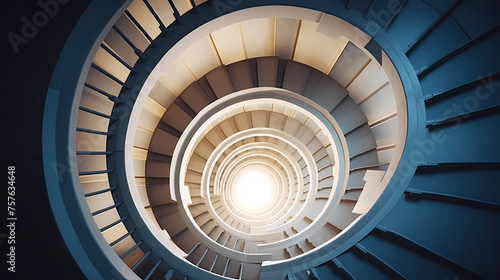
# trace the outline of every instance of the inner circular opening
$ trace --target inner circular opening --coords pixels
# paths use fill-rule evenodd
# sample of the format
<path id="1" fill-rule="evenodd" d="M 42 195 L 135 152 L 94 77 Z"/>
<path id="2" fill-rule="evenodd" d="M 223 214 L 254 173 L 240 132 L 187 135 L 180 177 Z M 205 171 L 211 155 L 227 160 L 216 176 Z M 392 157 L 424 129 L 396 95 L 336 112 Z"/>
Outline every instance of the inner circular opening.
<path id="1" fill-rule="evenodd" d="M 253 168 L 251 169 L 243 170 L 236 179 L 233 186 L 234 196 L 237 203 L 243 208 L 248 211 L 255 212 L 260 212 L 266 208 L 272 202 L 273 194 L 275 187 L 271 175 L 267 170 L 260 168 Z"/>

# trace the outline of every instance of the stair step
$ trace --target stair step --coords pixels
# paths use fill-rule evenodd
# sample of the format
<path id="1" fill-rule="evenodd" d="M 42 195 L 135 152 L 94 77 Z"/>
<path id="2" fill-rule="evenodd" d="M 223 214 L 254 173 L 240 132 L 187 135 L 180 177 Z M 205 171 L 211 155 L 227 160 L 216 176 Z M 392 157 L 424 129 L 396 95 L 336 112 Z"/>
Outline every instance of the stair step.
<path id="1" fill-rule="evenodd" d="M 346 228 L 349 224 L 356 219 L 359 215 L 357 214 L 352 213 L 352 211 L 355 205 L 355 202 L 349 201 L 341 201 L 335 211 L 335 215 L 332 215 L 329 219 L 329 223 L 342 230 Z"/>
<path id="2" fill-rule="evenodd" d="M 235 91 L 239 91 L 244 89 L 253 88 L 253 83 L 250 65 L 248 60 L 242 60 L 244 61 L 237 62 L 226 66 L 227 72 L 230 78 Z"/>
<path id="3" fill-rule="evenodd" d="M 209 104 L 215 100 L 212 96 L 206 93 L 203 88 L 198 81 L 195 81 L 184 90 L 179 97 L 191 108 L 197 113 Z"/>
<path id="4" fill-rule="evenodd" d="M 160 184 L 156 185 L 148 185 L 146 188 L 149 200 L 151 206 L 155 206 L 160 205 L 171 203 L 177 205 L 177 202 L 172 199 L 170 191 L 170 186 L 166 184 Z"/>
<path id="5" fill-rule="evenodd" d="M 220 98 L 235 91 L 232 84 L 228 73 L 225 66 L 222 65 L 212 70 L 205 76 L 213 91 L 218 98 Z"/>
<path id="6" fill-rule="evenodd" d="M 282 88 L 289 90 L 298 94 L 303 94 L 305 88 L 309 79 L 311 71 L 310 67 L 301 63 L 296 62 L 292 61 L 287 61 L 286 66 L 285 74 L 284 75 L 283 84 Z"/>
<path id="7" fill-rule="evenodd" d="M 339 104 L 336 108 L 331 111 L 331 114 L 340 127 L 343 133 L 346 134 L 354 129 L 367 122 L 367 118 L 357 104 L 350 96 L 346 96 Z"/>
<path id="8" fill-rule="evenodd" d="M 257 67 L 258 79 L 259 87 L 275 87 L 277 83 L 277 78 L 279 59 L 278 57 L 262 57 L 257 59 Z"/>

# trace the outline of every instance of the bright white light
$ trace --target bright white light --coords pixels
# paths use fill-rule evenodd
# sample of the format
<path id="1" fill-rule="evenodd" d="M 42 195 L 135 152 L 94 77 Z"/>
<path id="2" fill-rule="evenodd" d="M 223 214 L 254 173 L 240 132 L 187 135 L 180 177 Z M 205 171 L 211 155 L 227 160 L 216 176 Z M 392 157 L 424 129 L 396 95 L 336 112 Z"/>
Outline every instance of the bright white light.
<path id="1" fill-rule="evenodd" d="M 272 198 L 273 190 L 273 185 L 269 174 L 266 174 L 267 172 L 259 170 L 250 170 L 240 175 L 235 184 L 234 190 L 235 192 L 235 197 L 238 203 L 243 207 L 249 209 L 247 210 L 256 211 L 260 210 L 270 202 Z"/>

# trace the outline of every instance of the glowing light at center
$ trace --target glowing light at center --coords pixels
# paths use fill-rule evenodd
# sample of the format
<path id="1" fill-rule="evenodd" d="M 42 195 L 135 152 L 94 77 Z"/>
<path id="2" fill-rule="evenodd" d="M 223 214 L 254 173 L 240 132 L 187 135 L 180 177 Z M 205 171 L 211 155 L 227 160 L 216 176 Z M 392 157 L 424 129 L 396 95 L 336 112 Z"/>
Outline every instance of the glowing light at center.
<path id="1" fill-rule="evenodd" d="M 251 211 L 258 211 L 260 210 L 270 203 L 273 195 L 273 185 L 271 177 L 267 172 L 259 170 L 250 170 L 242 174 L 241 174 L 235 183 L 234 189 L 237 202 L 243 207 Z"/>

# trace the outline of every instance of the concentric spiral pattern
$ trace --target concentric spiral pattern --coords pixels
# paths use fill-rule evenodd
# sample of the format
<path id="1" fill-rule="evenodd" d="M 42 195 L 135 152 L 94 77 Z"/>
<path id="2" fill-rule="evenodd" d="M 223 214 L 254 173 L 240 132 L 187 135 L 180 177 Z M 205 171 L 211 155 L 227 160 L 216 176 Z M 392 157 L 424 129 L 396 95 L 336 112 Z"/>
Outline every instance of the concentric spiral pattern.
<path id="1" fill-rule="evenodd" d="M 261 265 L 301 259 L 325 247 L 362 217 L 376 200 L 390 178 L 389 172 L 381 185 L 381 177 L 396 166 L 404 132 L 405 113 L 403 96 L 392 89 L 400 87 L 400 81 L 391 73 L 385 74 L 385 69 L 367 53 L 342 38 L 334 40 L 314 31 L 315 23 L 302 18 L 301 37 L 315 36 L 344 47 L 340 53 L 327 54 L 338 63 L 352 63 L 353 55 L 368 68 L 360 71 L 375 71 L 378 81 L 361 74 L 354 81 L 328 61 L 327 70 L 314 69 L 323 63 L 313 58 L 299 62 L 274 56 L 255 57 L 238 60 L 230 59 L 218 38 L 224 38 L 236 26 L 244 27 L 248 22 L 227 20 L 207 23 L 202 30 L 188 35 L 163 56 L 146 81 L 138 99 L 145 101 L 141 111 L 141 101 L 134 107 L 137 123 L 130 122 L 127 138 L 134 139 L 136 148 L 147 150 L 144 164 L 134 166 L 135 180 L 128 183 L 132 188 L 144 174 L 146 194 L 138 195 L 159 229 L 165 229 L 173 245 L 183 252 L 179 254 L 200 268 L 223 276 L 257 278 Z M 229 59 L 232 63 L 205 70 L 203 77 L 188 64 L 194 49 L 207 55 L 205 37 L 222 61 Z M 360 199 L 364 181 L 373 180 L 379 190 Z M 255 23 L 271 21 L 278 22 L 283 19 L 260 18 L 258 9 L 253 9 Z M 352 27 L 342 25 L 333 17 L 329 23 L 325 23 L 352 32 Z M 189 84 L 181 72 L 187 69 L 198 79 Z M 288 21 L 296 9 L 289 9 L 278 12 Z M 368 39 L 359 30 L 352 42 Z M 212 63 L 209 55 L 196 62 L 202 65 Z M 256 47 L 246 42 L 245 53 L 252 53 Z M 303 10 L 305 18 L 315 18 L 311 11 Z M 376 99 L 386 100 L 386 106 L 377 105 Z M 280 28 L 276 35 L 294 31 Z M 391 64 L 387 62 L 385 68 L 393 72 Z M 296 50 L 295 58 L 300 61 L 300 51 Z M 368 169 L 376 175 L 366 176 Z M 147 138 L 144 131 L 153 131 Z"/>
<path id="2" fill-rule="evenodd" d="M 60 54 L 46 97 L 43 124 L 43 164 L 51 208 L 67 247 L 88 279 L 423 279 L 498 279 L 499 220 L 498 171 L 500 134 L 491 128 L 498 124 L 500 103 L 498 96 L 500 25 L 495 1 L 463 1 L 279 0 L 168 0 L 95 0 L 88 6 Z"/>
<path id="3" fill-rule="evenodd" d="M 317 230 L 315 223 L 325 223 L 318 216 L 319 212 L 330 212 L 324 206 L 335 205 L 339 200 L 341 191 L 345 186 L 344 180 L 347 161 L 340 138 L 338 125 L 330 122 L 323 123 L 313 114 L 321 112 L 312 109 L 314 104 L 292 93 L 269 88 L 260 88 L 256 90 L 238 92 L 214 102 L 197 116 L 188 127 L 180 139 L 172 161 L 179 169 L 173 168 L 171 192 L 175 192 L 179 203 L 187 204 L 187 216 L 198 225 L 197 231 L 209 233 L 217 227 L 237 237 L 242 242 L 254 242 L 253 248 L 245 248 L 246 253 L 266 252 L 266 247 L 276 247 L 272 241 L 278 241 L 283 244 L 274 249 L 273 259 L 285 258 L 281 252 L 287 245 L 282 241 L 296 233 L 283 230 L 294 228 L 305 218 L 316 221 L 308 227 Z M 235 183 L 250 170 L 254 171 L 260 169 L 267 178 L 270 198 L 263 198 L 269 201 L 259 207 L 245 207 L 246 197 L 237 196 L 239 186 Z M 226 137 L 207 155 L 207 143 L 213 143 L 217 131 L 222 131 Z M 283 130 L 284 120 L 294 124 L 292 130 Z M 334 121 L 323 109 L 321 116 L 326 121 Z M 203 212 L 211 219 L 196 218 Z M 239 131 L 231 131 L 231 123 L 235 123 Z M 246 175 L 247 181 L 242 183 L 251 184 L 254 180 Z M 254 117 L 250 123 L 245 119 L 248 115 Z M 188 159 L 176 164 L 175 159 Z M 268 254 L 260 256 L 264 259 L 269 258 Z M 247 122 L 246 126 L 241 126 L 241 121 Z M 175 188 L 175 183 L 185 187 Z M 315 200 L 327 200 L 317 204 Z M 258 244 L 264 245 L 259 250 Z M 307 111 L 301 108 L 310 107 Z M 189 144 L 183 145 L 186 140 Z"/>
<path id="4" fill-rule="evenodd" d="M 409 180 L 404 174 L 416 168 L 418 157 L 407 156 L 411 162 L 400 165 L 407 139 L 421 136 L 420 128 L 409 128 L 410 117 L 420 117 L 420 108 L 413 92 L 416 82 L 406 58 L 386 41 L 385 33 L 375 33 L 359 29 L 358 14 L 337 16 L 316 10 L 290 6 L 253 7 L 249 2 L 222 17 L 215 13 L 211 2 L 174 9 L 174 18 L 168 18 L 165 9 L 176 5 L 154 1 L 133 1 L 115 23 L 98 48 L 81 88 L 75 139 L 78 158 L 79 183 L 88 197 L 86 201 L 93 219 L 106 241 L 124 264 L 140 277 L 150 279 L 156 272 L 167 278 L 198 277 L 249 279 L 293 277 L 294 273 L 307 271 L 337 257 L 372 231 L 394 205 Z M 170 24 L 182 18 L 187 18 L 182 28 Z M 340 18 L 350 18 L 355 26 Z M 197 16 L 202 10 L 207 18 Z"/>

